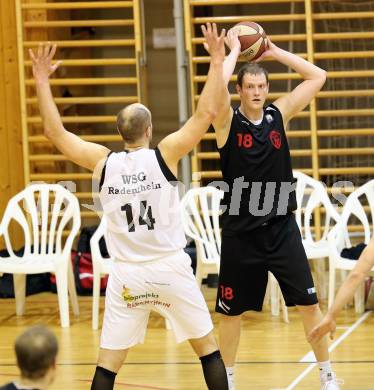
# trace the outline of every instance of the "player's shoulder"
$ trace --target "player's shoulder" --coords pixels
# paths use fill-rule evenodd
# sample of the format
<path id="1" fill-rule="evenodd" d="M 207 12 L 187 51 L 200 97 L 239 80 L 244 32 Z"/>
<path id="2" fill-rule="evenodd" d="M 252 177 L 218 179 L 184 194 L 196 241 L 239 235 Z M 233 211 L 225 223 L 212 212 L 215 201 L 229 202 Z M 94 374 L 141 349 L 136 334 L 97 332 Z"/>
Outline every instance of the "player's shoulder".
<path id="1" fill-rule="evenodd" d="M 233 112 L 233 116 L 237 116 L 241 114 L 240 113 L 239 106 L 238 106 L 234 108 L 232 108 Z"/>
<path id="2" fill-rule="evenodd" d="M 277 121 L 281 121 L 283 124 L 283 119 L 282 114 L 278 107 L 274 104 L 270 104 L 265 107 L 264 108 L 264 114 L 265 120 L 269 123 L 276 120 Z"/>
<path id="3" fill-rule="evenodd" d="M 130 156 L 135 156 L 139 158 L 143 157 L 144 156 L 153 156 L 156 152 L 157 147 L 155 148 L 147 148 L 145 147 L 134 151 L 128 152 L 126 153 Z"/>
<path id="4" fill-rule="evenodd" d="M 122 156 L 124 153 L 123 151 L 119 152 L 114 151 L 110 151 L 104 160 L 104 164 L 106 165 L 118 162 L 122 157 Z"/>
<path id="5" fill-rule="evenodd" d="M 154 169 L 157 165 L 156 161 L 160 160 L 159 159 L 159 155 L 160 153 L 158 147 L 154 148 L 143 148 L 139 150 L 132 152 L 129 153 L 124 157 L 132 161 L 136 162 L 136 164 L 143 166 L 147 166 L 149 170 L 150 169 Z"/>
<path id="6" fill-rule="evenodd" d="M 243 117 L 240 111 L 239 106 L 235 108 L 232 108 L 232 113 L 231 122 L 238 121 L 238 120 L 240 121 Z"/>
<path id="7" fill-rule="evenodd" d="M 141 161 L 147 160 L 148 161 L 154 161 L 154 158 L 158 159 L 158 154 L 160 153 L 158 147 L 154 148 L 146 148 L 139 150 L 138 157 Z"/>
<path id="8" fill-rule="evenodd" d="M 270 104 L 264 107 L 264 111 L 268 113 L 274 112 L 278 112 L 279 113 L 280 111 L 277 106 L 273 104 Z"/>

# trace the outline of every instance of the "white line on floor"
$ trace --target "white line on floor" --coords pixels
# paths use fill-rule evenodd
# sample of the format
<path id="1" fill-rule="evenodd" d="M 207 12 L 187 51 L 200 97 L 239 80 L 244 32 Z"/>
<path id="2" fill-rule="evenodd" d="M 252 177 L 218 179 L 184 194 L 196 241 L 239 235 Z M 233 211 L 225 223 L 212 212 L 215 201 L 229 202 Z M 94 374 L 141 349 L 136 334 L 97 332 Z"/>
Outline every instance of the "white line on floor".
<path id="1" fill-rule="evenodd" d="M 291 384 L 285 390 L 290 390 L 294 389 L 299 382 L 312 371 L 317 364 L 314 355 L 313 351 L 309 351 L 299 362 L 312 362 Z M 369 311 L 364 314 L 352 325 L 336 340 L 331 344 L 329 348 L 329 352 L 331 352 L 346 338 L 363 322 L 367 319 L 367 317 L 373 312 Z"/>

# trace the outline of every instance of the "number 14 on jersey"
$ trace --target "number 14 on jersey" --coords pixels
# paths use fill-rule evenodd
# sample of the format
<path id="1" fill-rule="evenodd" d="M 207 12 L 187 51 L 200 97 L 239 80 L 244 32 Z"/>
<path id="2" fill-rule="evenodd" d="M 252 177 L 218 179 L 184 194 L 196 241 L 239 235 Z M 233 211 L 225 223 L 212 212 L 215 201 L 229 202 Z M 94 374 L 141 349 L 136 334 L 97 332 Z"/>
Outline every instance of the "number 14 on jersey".
<path id="1" fill-rule="evenodd" d="M 149 230 L 154 230 L 155 220 L 152 214 L 152 210 L 151 206 L 147 207 L 147 201 L 140 201 L 140 210 L 138 222 L 138 225 L 146 225 Z M 121 211 L 125 211 L 128 225 L 128 232 L 135 232 L 136 226 L 134 219 L 133 206 L 129 203 L 121 206 Z"/>

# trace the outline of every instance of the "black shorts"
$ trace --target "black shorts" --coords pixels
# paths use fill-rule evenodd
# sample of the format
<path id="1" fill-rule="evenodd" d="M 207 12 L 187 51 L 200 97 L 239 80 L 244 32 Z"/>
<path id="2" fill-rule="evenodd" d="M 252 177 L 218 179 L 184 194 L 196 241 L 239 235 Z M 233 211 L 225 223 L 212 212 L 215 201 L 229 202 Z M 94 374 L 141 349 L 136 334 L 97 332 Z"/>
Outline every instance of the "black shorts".
<path id="1" fill-rule="evenodd" d="M 272 272 L 279 284 L 287 306 L 304 305 L 312 305 L 318 302 L 314 285 L 309 265 L 303 245 L 299 229 L 293 214 L 274 218 L 266 224 L 254 230 L 233 235 L 222 234 L 221 261 L 219 281 L 216 304 L 216 312 L 228 315 L 238 315 L 248 310 L 261 311 L 268 281 L 268 271 Z"/>

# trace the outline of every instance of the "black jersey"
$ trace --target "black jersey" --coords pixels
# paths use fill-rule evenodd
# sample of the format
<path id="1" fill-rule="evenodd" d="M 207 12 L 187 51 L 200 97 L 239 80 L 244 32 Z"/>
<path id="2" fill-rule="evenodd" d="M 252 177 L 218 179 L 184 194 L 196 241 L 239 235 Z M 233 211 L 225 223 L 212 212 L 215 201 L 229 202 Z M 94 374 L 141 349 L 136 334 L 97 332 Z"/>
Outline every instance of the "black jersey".
<path id="1" fill-rule="evenodd" d="M 0 390 L 26 390 L 26 388 L 21 387 L 23 388 L 18 387 L 12 382 L 0 387 Z M 31 389 L 31 388 L 28 387 L 27 389 Z M 39 390 L 37 389 L 33 389 L 34 390 Z"/>
<path id="2" fill-rule="evenodd" d="M 219 150 L 221 167 L 225 184 L 226 182 L 225 194 L 221 205 L 224 211 L 221 220 L 221 225 L 224 233 L 247 231 L 267 223 L 273 218 L 279 215 L 284 215 L 297 208 L 296 199 L 294 188 L 295 182 L 292 172 L 290 154 L 281 113 L 277 107 L 272 104 L 264 108 L 262 123 L 254 126 L 240 111 L 238 107 L 234 111 L 229 135 L 225 145 Z"/>

